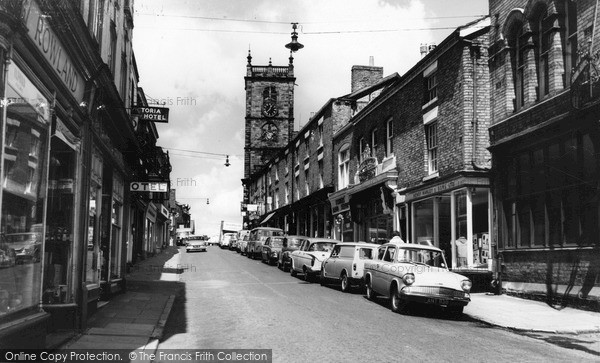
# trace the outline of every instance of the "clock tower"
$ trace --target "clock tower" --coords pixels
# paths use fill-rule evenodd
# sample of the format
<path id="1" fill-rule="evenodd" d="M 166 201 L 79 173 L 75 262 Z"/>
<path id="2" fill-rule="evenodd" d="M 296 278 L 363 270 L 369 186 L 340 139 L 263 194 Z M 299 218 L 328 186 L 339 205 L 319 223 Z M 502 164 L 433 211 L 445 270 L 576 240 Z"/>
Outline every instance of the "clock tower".
<path id="1" fill-rule="evenodd" d="M 293 59 L 290 54 L 290 63 L 286 66 L 273 66 L 270 60 L 268 65 L 258 66 L 251 64 L 252 58 L 249 50 L 247 60 L 247 73 L 245 77 L 246 104 L 245 121 L 245 140 L 244 179 L 248 179 L 253 173 L 261 169 L 264 165 L 290 142 L 293 134 L 294 120 L 293 116 L 294 94 L 294 86 L 295 78 L 293 72 Z"/>

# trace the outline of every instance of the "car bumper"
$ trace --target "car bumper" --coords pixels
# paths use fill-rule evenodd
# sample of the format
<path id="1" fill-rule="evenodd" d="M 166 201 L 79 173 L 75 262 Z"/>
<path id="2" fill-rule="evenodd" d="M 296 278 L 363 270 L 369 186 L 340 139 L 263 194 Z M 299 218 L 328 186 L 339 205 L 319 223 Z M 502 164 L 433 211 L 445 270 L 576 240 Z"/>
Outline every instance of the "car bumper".
<path id="1" fill-rule="evenodd" d="M 451 307 L 466 306 L 470 301 L 470 294 L 465 292 L 448 289 L 433 287 L 404 287 L 400 293 L 403 299 L 407 301 L 412 302 L 434 305 L 445 307 Z M 429 290 L 442 290 L 441 293 L 429 293 Z"/>
<path id="2" fill-rule="evenodd" d="M 205 252 L 207 251 L 206 247 L 198 247 L 194 248 L 192 247 L 188 247 L 187 249 L 186 247 L 186 252 Z"/>

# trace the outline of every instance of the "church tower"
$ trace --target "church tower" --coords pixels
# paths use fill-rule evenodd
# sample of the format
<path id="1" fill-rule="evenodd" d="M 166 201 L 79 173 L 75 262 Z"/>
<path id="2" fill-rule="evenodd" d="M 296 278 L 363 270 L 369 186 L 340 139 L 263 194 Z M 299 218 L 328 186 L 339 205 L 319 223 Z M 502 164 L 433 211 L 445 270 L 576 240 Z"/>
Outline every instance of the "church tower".
<path id="1" fill-rule="evenodd" d="M 246 104 L 245 125 L 244 180 L 250 178 L 253 173 L 261 169 L 278 151 L 287 146 L 293 136 L 294 119 L 293 115 L 294 97 L 294 87 L 295 79 L 293 71 L 293 58 L 290 54 L 288 66 L 272 66 L 270 59 L 268 65 L 258 66 L 252 65 L 252 57 L 249 50 L 247 60 L 247 73 L 245 77 Z"/>

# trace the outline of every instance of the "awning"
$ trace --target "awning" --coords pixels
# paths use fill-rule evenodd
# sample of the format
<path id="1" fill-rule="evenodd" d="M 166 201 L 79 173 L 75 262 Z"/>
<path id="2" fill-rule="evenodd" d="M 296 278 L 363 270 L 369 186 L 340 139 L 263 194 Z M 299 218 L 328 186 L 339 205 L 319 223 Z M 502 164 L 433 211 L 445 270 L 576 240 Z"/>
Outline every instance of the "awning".
<path id="1" fill-rule="evenodd" d="M 273 212 L 269 214 L 259 223 L 260 225 L 264 224 L 275 215 L 275 212 Z"/>

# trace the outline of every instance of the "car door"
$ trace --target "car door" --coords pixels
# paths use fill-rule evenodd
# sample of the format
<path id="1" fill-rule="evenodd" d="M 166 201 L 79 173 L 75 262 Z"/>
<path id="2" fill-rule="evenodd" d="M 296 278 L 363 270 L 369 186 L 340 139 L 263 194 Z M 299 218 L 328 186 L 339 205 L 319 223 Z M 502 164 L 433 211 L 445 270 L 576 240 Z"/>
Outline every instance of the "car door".
<path id="1" fill-rule="evenodd" d="M 302 269 L 302 265 L 301 263 L 302 259 L 301 257 L 305 250 L 308 246 L 310 241 L 306 240 L 302 242 L 302 243 L 298 249 L 292 252 L 292 268 L 296 270 L 297 271 L 301 271 Z"/>
<path id="2" fill-rule="evenodd" d="M 381 275 L 382 277 L 381 281 L 383 290 L 381 291 L 387 296 L 389 296 L 389 291 L 391 284 L 392 280 L 396 277 L 395 268 L 391 268 L 395 265 L 395 257 L 397 248 L 392 245 L 388 245 L 386 252 L 384 255 L 383 263 L 385 267 L 384 271 Z"/>
<path id="3" fill-rule="evenodd" d="M 323 263 L 323 272 L 325 277 L 328 278 L 336 278 L 335 271 L 335 265 L 338 258 L 340 252 L 341 246 L 337 245 L 339 246 L 335 246 L 330 256 Z"/>
<path id="4" fill-rule="evenodd" d="M 356 246 L 352 245 L 345 245 L 342 246 L 338 257 L 334 266 L 333 273 L 335 278 L 341 279 L 342 270 L 346 269 L 348 277 L 352 277 L 351 272 L 352 274 L 352 263 L 354 256 Z"/>
<path id="5" fill-rule="evenodd" d="M 387 245 L 382 245 L 384 246 L 379 247 L 377 251 L 377 255 L 372 263 L 371 274 L 371 285 L 373 289 L 380 294 L 384 293 L 383 282 L 383 276 L 385 268 L 384 263 L 384 257 L 386 254 L 387 249 Z"/>
<path id="6" fill-rule="evenodd" d="M 262 248 L 262 253 L 261 258 L 264 259 L 268 259 L 270 248 L 271 243 L 271 239 L 269 236 L 264 243 L 263 247 Z"/>

